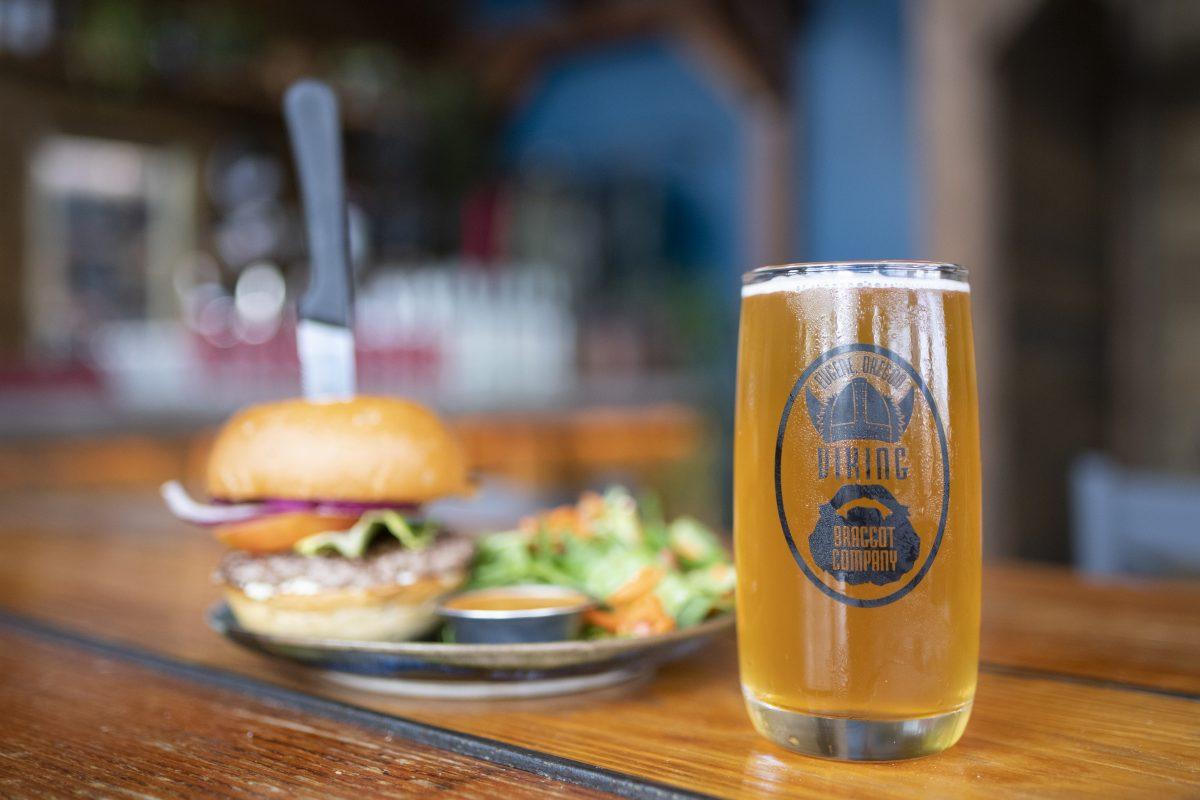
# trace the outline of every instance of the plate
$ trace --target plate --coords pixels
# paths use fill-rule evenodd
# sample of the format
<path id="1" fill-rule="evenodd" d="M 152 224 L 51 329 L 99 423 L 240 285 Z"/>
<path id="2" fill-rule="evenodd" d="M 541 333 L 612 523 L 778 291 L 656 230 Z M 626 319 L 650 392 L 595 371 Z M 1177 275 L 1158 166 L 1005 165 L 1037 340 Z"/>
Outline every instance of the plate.
<path id="1" fill-rule="evenodd" d="M 572 693 L 605 687 L 646 676 L 663 663 L 691 655 L 718 634 L 733 627 L 735 617 L 730 612 L 683 630 L 645 637 L 520 644 L 455 644 L 429 641 L 373 642 L 267 635 L 250 632 L 241 627 L 227 605 L 221 602 L 208 612 L 210 627 L 245 648 L 319 669 L 326 680 L 360 689 L 411 696 L 447 698 L 517 698 Z"/>

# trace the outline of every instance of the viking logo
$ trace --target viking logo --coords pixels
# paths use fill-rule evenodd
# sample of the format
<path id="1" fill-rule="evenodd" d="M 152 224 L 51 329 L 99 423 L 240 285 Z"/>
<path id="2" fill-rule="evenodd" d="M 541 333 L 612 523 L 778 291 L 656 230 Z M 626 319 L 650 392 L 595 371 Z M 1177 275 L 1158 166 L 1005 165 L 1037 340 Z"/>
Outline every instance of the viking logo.
<path id="1" fill-rule="evenodd" d="M 851 607 L 875 608 L 899 601 L 915 589 L 934 566 L 947 527 L 951 485 L 950 449 L 935 393 L 914 366 L 897 352 L 875 343 L 854 342 L 837 345 L 817 355 L 796 377 L 781 410 L 774 451 L 774 491 L 780 526 L 789 551 L 802 574 L 825 596 Z"/>
<path id="2" fill-rule="evenodd" d="M 875 440 L 893 443 L 898 442 L 908 426 L 913 412 L 914 392 L 912 388 L 897 402 L 885 397 L 865 378 L 859 377 L 850 381 L 835 395 L 823 404 L 810 388 L 806 390 L 806 404 L 809 417 L 814 427 L 826 442 L 854 440 Z"/>
<path id="3" fill-rule="evenodd" d="M 883 486 L 854 484 L 842 486 L 828 503 L 820 507 L 818 520 L 808 539 L 810 552 L 816 565 L 839 580 L 851 585 L 858 585 L 868 582 L 881 586 L 897 581 L 912 569 L 920 554 L 920 538 L 909 522 L 907 507 L 902 504 Z"/>

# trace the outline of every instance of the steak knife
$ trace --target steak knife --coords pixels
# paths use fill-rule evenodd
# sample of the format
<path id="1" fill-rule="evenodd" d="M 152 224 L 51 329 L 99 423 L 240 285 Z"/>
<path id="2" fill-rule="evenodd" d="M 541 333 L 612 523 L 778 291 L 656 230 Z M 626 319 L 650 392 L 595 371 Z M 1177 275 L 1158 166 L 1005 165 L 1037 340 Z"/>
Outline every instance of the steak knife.
<path id="1" fill-rule="evenodd" d="M 298 303 L 297 344 L 304 396 L 311 400 L 335 400 L 355 395 L 356 375 L 352 318 L 353 292 L 345 200 L 340 126 L 336 96 L 328 85 L 314 80 L 302 80 L 289 87 L 284 100 L 284 109 L 300 183 L 309 247 L 310 274 L 308 287 Z"/>

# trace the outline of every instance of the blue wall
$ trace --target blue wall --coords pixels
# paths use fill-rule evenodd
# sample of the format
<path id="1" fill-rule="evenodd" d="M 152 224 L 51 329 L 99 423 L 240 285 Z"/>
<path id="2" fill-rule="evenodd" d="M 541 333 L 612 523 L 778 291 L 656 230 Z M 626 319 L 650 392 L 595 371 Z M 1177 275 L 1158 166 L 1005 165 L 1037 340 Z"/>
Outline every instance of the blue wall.
<path id="1" fill-rule="evenodd" d="M 510 162 L 557 166 L 582 175 L 623 170 L 652 179 L 660 177 L 691 219 L 684 233 L 687 261 L 730 277 L 749 267 L 745 227 L 744 128 L 730 98 L 718 94 L 700 68 L 659 38 L 577 52 L 554 63 L 541 78 L 525 105 L 514 113 L 504 142 Z M 919 257 L 919 195 L 914 100 L 902 0 L 811 0 L 796 44 L 791 73 L 796 136 L 792 261 Z M 533 0 L 517 5 L 536 11 L 546 6 Z"/>
<path id="2" fill-rule="evenodd" d="M 661 179 L 675 204 L 681 207 L 688 219 L 681 248 L 674 248 L 693 266 L 729 274 L 744 268 L 742 131 L 737 111 L 718 95 L 699 70 L 662 39 L 649 39 L 574 54 L 555 63 L 535 88 L 526 104 L 513 116 L 506 138 L 506 152 L 511 163 L 553 167 L 576 175 L 601 177 L 622 171 L 653 180 Z"/>
<path id="3" fill-rule="evenodd" d="M 793 62 L 795 124 L 798 134 L 795 230 L 799 233 L 797 255 L 805 260 L 869 259 L 916 257 L 918 242 L 918 164 L 915 150 L 913 94 L 903 11 L 901 0 L 813 0 L 800 35 Z"/>

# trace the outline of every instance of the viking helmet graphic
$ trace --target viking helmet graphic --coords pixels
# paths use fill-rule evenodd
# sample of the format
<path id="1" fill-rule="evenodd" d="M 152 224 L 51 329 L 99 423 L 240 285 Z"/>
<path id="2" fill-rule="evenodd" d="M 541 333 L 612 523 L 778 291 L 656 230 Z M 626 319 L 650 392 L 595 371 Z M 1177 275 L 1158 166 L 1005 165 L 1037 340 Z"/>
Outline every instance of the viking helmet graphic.
<path id="1" fill-rule="evenodd" d="M 886 397 L 863 376 L 853 379 L 835 395 L 824 403 L 810 390 L 806 390 L 806 405 L 812 424 L 826 442 L 866 439 L 897 443 L 910 422 L 914 401 L 914 391 L 912 387 L 898 402 Z"/>

